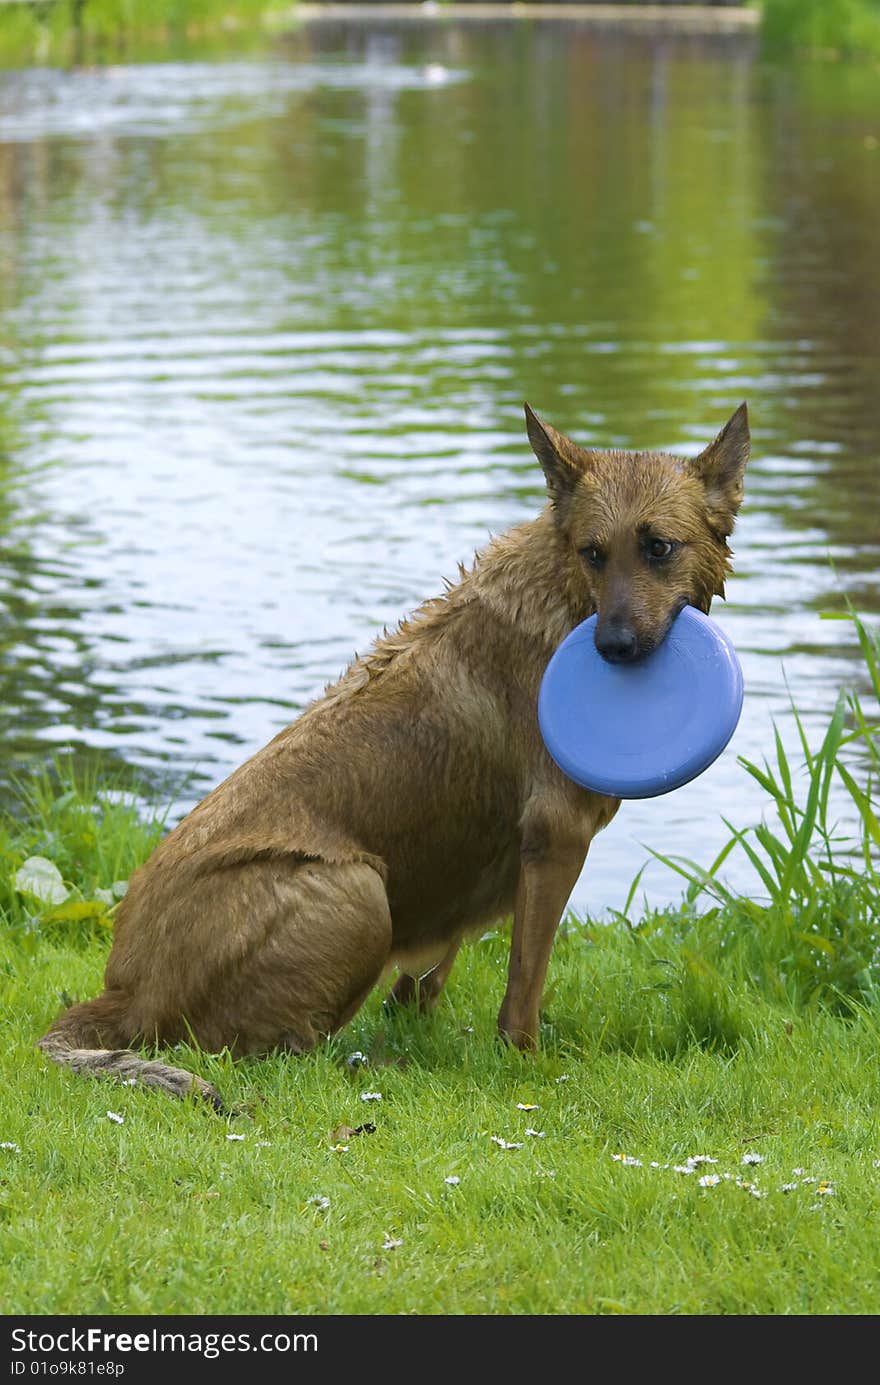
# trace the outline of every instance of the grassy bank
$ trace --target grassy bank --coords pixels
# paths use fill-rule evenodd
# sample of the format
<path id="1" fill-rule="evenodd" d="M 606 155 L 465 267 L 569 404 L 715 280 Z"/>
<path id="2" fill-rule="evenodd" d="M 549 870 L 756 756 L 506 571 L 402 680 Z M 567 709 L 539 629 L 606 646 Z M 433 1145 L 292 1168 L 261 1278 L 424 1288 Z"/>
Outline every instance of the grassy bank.
<path id="1" fill-rule="evenodd" d="M 465 949 L 437 1012 L 427 1021 L 384 1013 L 377 993 L 345 1033 L 307 1058 L 241 1062 L 184 1050 L 178 1061 L 214 1081 L 237 1113 L 227 1118 L 135 1088 L 74 1077 L 49 1065 L 32 1047 L 61 1003 L 98 990 L 121 885 L 161 833 L 124 798 L 89 785 L 38 786 L 0 826 L 0 1296 L 6 1313 L 421 1313 L 873 1314 L 880 1273 L 877 1059 L 880 1022 L 880 881 L 874 864 L 880 833 L 870 798 L 852 777 L 847 758 L 857 751 L 878 769 L 877 730 L 856 696 L 840 702 L 823 741 L 794 768 L 777 744 L 770 766 L 746 766 L 764 784 L 774 822 L 731 837 L 730 849 L 751 852 L 766 895 L 761 903 L 730 895 L 712 872 L 678 861 L 688 885 L 681 907 L 604 925 L 570 919 L 555 945 L 546 994 L 542 1052 L 526 1058 L 495 1043 L 494 1026 L 506 968 L 507 930 L 494 931 Z M 831 780 L 849 790 L 862 827 L 854 842 L 839 842 L 827 818 Z M 858 624 L 873 693 L 880 693 L 877 640 Z"/>
<path id="2" fill-rule="evenodd" d="M 880 0 L 762 0 L 762 36 L 768 48 L 776 50 L 794 49 L 826 54 L 863 55 L 880 55 Z"/>
<path id="3" fill-rule="evenodd" d="M 256 34 L 289 23 L 295 7 L 294 0 L 87 0 L 54 0 L 54 4 L 0 4 L 0 60 L 8 63 L 65 65 L 84 62 L 115 62 L 136 43 L 141 60 L 150 56 L 152 48 L 162 50 L 188 40 L 227 40 L 232 33 L 239 51 L 245 34 Z"/>

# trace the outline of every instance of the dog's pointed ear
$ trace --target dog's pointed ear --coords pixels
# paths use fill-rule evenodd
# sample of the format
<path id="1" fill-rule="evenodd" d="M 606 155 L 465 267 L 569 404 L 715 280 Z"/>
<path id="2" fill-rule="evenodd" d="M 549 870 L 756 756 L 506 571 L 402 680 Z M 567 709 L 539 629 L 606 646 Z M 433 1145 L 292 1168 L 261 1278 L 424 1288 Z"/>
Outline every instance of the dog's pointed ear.
<path id="1" fill-rule="evenodd" d="M 544 471 L 549 497 L 554 510 L 560 518 L 564 515 L 569 500 L 579 479 L 583 474 L 583 469 L 574 460 L 574 446 L 569 439 L 538 417 L 526 401 L 524 407 L 528 436 L 533 450 Z"/>
<path id="2" fill-rule="evenodd" d="M 690 463 L 691 468 L 701 480 L 706 490 L 708 506 L 713 526 L 725 538 L 732 532 L 736 515 L 743 497 L 743 477 L 750 451 L 750 436 L 747 404 L 743 402 L 711 444 Z"/>

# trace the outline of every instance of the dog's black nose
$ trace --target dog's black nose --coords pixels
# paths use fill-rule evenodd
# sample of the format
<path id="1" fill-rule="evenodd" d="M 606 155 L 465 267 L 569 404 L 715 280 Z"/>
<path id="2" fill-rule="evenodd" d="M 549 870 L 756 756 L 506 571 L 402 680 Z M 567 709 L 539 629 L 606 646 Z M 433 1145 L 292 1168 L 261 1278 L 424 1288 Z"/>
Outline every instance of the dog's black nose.
<path id="1" fill-rule="evenodd" d="M 638 642 L 634 631 L 624 624 L 613 622 L 604 627 L 597 627 L 595 642 L 597 650 L 606 661 L 613 663 L 633 662 L 638 657 Z"/>

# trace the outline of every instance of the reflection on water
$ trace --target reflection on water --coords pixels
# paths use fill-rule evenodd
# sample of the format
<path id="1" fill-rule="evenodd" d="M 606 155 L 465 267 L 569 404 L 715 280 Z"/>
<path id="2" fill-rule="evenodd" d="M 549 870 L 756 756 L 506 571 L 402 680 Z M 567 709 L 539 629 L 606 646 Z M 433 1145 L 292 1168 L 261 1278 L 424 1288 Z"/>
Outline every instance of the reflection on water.
<path id="1" fill-rule="evenodd" d="M 747 704 L 734 742 L 705 776 L 666 798 L 626 806 L 592 852 L 574 899 L 579 908 L 619 907 L 648 846 L 708 860 L 726 836 L 720 814 L 744 826 L 763 808 L 735 755 L 763 756 L 774 716 L 793 745 L 785 677 L 811 729 L 823 723 L 841 682 L 859 677 L 850 627 L 818 619 L 848 592 L 861 611 L 878 612 L 879 426 L 875 407 L 880 311 L 880 127 L 873 72 L 836 65 L 771 70 L 759 64 L 751 36 L 706 39 L 621 35 L 557 23 L 360 23 L 307 25 L 256 60 L 157 62 L 98 71 L 8 73 L 0 84 L 0 371 L 3 387 L 0 476 L 0 702 L 5 776 L 69 746 L 137 766 L 184 809 L 299 710 L 376 632 L 433 591 L 493 532 L 531 516 L 542 501 L 541 477 L 524 437 L 522 399 L 583 443 L 698 450 L 745 397 L 752 407 L 754 450 L 728 603 L 714 608 L 743 658 Z M 652 901 L 678 897 L 676 880 L 654 866 L 645 878 Z"/>

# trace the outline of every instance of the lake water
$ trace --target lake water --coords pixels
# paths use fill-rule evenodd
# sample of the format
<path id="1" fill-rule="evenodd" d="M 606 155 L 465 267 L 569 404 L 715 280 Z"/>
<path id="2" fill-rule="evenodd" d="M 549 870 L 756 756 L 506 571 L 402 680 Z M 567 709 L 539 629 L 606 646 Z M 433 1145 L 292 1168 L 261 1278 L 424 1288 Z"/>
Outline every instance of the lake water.
<path id="1" fill-rule="evenodd" d="M 862 683 L 852 628 L 819 617 L 850 599 L 868 616 L 880 609 L 880 254 L 880 107 L 874 68 L 824 62 L 766 66 L 753 35 L 634 34 L 563 22 L 397 21 L 308 22 L 292 35 L 98 69 L 8 72 L 0 76 L 0 441 L 0 723 L 4 780 L 63 751 L 135 767 L 175 818 L 291 718 L 379 631 L 440 587 L 489 535 L 536 514 L 543 481 L 524 435 L 522 401 L 585 444 L 698 451 L 744 398 L 750 402 L 754 446 L 727 601 L 712 610 L 736 643 L 746 675 L 745 711 L 731 746 L 702 778 L 664 798 L 627 805 L 596 844 L 572 901 L 580 911 L 619 907 L 648 847 L 709 860 L 727 836 L 722 814 L 741 827 L 759 819 L 765 803 L 736 758 L 770 751 L 773 719 L 795 746 L 788 691 L 817 735 L 843 683 Z M 679 897 L 678 878 L 652 864 L 642 883 L 652 903 Z M 748 888 L 746 865 L 731 857 L 726 878 Z"/>

